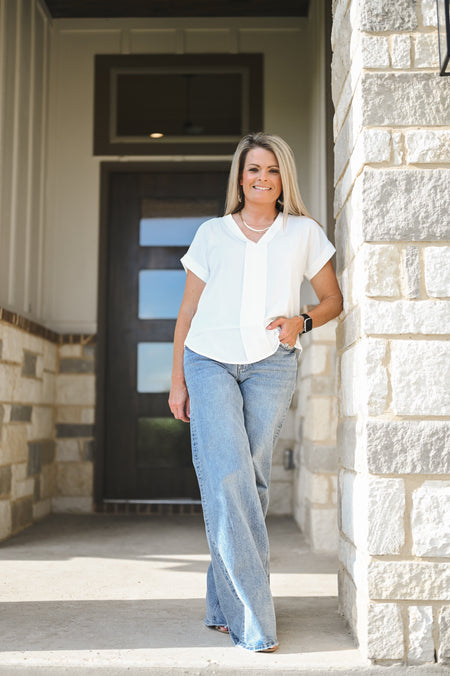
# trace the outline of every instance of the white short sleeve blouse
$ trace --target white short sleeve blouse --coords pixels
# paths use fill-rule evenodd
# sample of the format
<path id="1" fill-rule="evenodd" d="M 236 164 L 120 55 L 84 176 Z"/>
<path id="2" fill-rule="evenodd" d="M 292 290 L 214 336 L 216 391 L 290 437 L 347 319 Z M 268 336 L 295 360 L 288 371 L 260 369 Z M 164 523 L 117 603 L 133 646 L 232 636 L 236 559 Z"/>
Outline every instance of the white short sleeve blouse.
<path id="1" fill-rule="evenodd" d="M 231 215 L 206 221 L 199 228 L 188 251 L 181 259 L 184 268 L 191 271 L 206 283 L 185 342 L 189 349 L 218 361 L 237 364 L 252 363 L 268 357 L 278 349 L 278 331 L 265 329 L 270 322 L 278 316 L 292 317 L 300 314 L 300 288 L 303 278 L 312 279 L 334 254 L 335 249 L 320 226 L 312 218 L 289 216 L 284 230 L 281 213 L 272 225 L 256 243 L 249 240 L 242 232 Z M 301 351 L 300 340 L 295 347 Z"/>

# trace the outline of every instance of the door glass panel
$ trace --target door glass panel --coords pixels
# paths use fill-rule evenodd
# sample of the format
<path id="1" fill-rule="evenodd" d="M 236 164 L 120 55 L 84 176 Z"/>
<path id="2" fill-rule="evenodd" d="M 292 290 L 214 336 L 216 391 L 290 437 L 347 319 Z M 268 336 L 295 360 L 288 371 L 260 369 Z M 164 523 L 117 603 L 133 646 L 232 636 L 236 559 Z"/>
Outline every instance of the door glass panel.
<path id="1" fill-rule="evenodd" d="M 153 417 L 155 418 L 138 418 L 137 462 L 140 467 L 169 468 L 175 469 L 190 465 L 190 430 L 189 425 L 173 418 Z"/>
<path id="2" fill-rule="evenodd" d="M 139 296 L 138 315 L 140 319 L 169 319 L 177 317 L 183 295 L 186 276 L 184 270 L 144 270 L 139 272 Z"/>
<path id="3" fill-rule="evenodd" d="M 172 342 L 151 342 L 147 343 L 138 343 L 137 362 L 137 389 L 139 393 L 161 393 L 170 391 L 173 350 L 173 346 Z"/>
<path id="4" fill-rule="evenodd" d="M 182 218 L 165 218 L 161 217 L 155 218 L 143 218 L 140 222 L 140 246 L 189 246 L 199 226 L 206 218 L 202 216 Z"/>

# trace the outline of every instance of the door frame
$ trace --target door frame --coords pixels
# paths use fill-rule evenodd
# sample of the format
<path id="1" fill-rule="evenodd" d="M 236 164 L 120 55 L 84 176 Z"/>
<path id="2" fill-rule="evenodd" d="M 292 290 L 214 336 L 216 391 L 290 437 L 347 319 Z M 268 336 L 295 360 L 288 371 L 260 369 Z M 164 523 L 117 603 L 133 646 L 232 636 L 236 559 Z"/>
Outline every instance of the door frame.
<path id="1" fill-rule="evenodd" d="M 106 372 L 106 349 L 108 258 L 109 230 L 110 178 L 112 174 L 130 172 L 136 173 L 167 172 L 182 172 L 189 171 L 196 172 L 229 170 L 231 159 L 231 155 L 228 159 L 223 158 L 216 160 L 212 159 L 192 161 L 180 161 L 168 160 L 128 162 L 112 161 L 104 161 L 100 163 L 100 199 L 98 273 L 97 316 L 96 373 L 96 413 L 95 436 L 94 469 L 94 510 L 101 511 L 104 498 L 104 480 L 106 457 L 105 436 L 106 420 L 105 394 Z"/>

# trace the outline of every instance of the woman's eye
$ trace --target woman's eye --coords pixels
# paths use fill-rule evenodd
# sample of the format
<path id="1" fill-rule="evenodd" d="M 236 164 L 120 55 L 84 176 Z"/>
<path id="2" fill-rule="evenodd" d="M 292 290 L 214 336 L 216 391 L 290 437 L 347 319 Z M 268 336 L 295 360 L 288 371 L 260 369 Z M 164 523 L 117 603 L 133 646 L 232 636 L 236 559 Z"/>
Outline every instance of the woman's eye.
<path id="1" fill-rule="evenodd" d="M 270 173 L 279 174 L 279 170 L 277 169 L 274 169 L 270 170 Z"/>
<path id="2" fill-rule="evenodd" d="M 251 172 L 257 172 L 257 168 L 253 167 L 248 170 Z"/>

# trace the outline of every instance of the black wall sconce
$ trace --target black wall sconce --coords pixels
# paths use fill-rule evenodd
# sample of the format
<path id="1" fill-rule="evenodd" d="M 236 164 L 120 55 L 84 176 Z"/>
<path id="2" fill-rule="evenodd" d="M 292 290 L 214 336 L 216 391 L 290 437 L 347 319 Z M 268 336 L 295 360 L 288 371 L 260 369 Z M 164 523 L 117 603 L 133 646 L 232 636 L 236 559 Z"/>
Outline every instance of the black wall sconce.
<path id="1" fill-rule="evenodd" d="M 440 76 L 446 76 L 450 75 L 450 0 L 436 0 L 438 23 L 439 48 L 440 70 Z"/>

